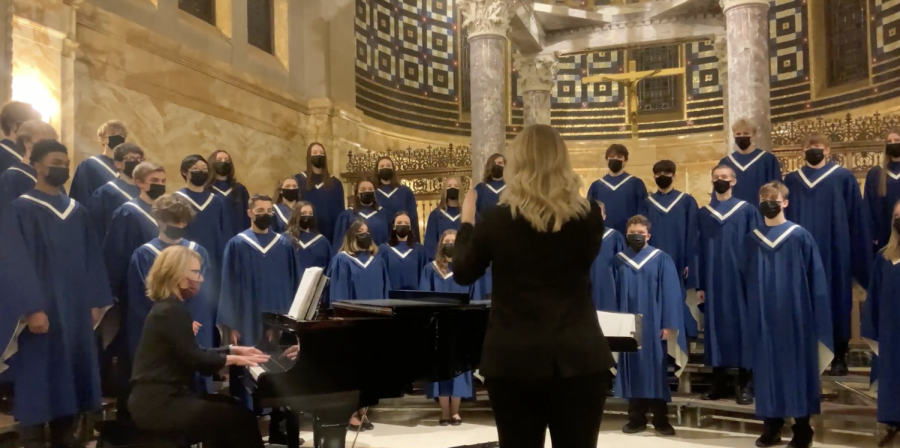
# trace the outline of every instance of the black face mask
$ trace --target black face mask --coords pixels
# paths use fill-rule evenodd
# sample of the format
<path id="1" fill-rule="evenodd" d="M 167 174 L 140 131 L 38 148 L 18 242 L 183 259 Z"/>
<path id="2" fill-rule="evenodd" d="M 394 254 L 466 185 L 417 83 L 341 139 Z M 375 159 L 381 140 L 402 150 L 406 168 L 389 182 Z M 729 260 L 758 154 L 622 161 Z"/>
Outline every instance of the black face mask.
<path id="1" fill-rule="evenodd" d="M 742 150 L 745 150 L 749 148 L 751 144 L 751 137 L 745 136 L 741 136 L 739 137 L 735 137 L 735 142 L 738 147 Z"/>
<path id="2" fill-rule="evenodd" d="M 160 197 L 166 193 L 166 185 L 160 184 L 150 184 L 149 189 L 147 193 L 151 200 L 156 200 Z"/>
<path id="3" fill-rule="evenodd" d="M 358 195 L 361 204 L 366 205 L 370 205 L 374 203 L 375 196 L 375 192 L 363 192 Z"/>
<path id="4" fill-rule="evenodd" d="M 318 168 L 322 168 L 325 166 L 326 160 L 325 156 L 323 155 L 312 155 L 314 156 L 310 156 L 310 163 L 313 167 Z"/>
<path id="5" fill-rule="evenodd" d="M 315 225 L 316 221 L 314 216 L 309 215 L 305 215 L 300 217 L 298 222 L 300 227 L 303 229 L 310 229 Z"/>
<path id="6" fill-rule="evenodd" d="M 899 233 L 900 233 L 900 218 L 894 218 L 892 222 L 892 226 L 893 230 Z"/>
<path id="7" fill-rule="evenodd" d="M 193 171 L 189 173 L 189 181 L 194 185 L 199 187 L 205 185 L 209 178 L 209 171 Z"/>
<path id="8" fill-rule="evenodd" d="M 657 185 L 660 189 L 667 189 L 672 185 L 673 179 L 671 176 L 661 175 L 657 177 L 656 176 L 655 181 Z"/>
<path id="9" fill-rule="evenodd" d="M 367 232 L 368 233 L 357 233 L 356 238 L 357 246 L 362 250 L 368 250 L 373 243 L 372 239 L 371 234 Z"/>
<path id="10" fill-rule="evenodd" d="M 608 162 L 608 166 L 610 170 L 611 171 L 615 173 L 616 173 L 622 170 L 624 165 L 624 161 L 616 159 L 609 159 Z"/>
<path id="11" fill-rule="evenodd" d="M 135 169 L 141 162 L 135 161 L 124 161 L 123 168 L 122 172 L 129 178 L 133 177 L 133 173 Z"/>
<path id="12" fill-rule="evenodd" d="M 457 188 L 448 188 L 447 191 L 447 199 L 450 200 L 458 200 L 459 198 L 459 189 Z"/>
<path id="13" fill-rule="evenodd" d="M 446 243 L 441 245 L 441 252 L 444 256 L 448 258 L 452 258 L 454 254 L 455 247 L 455 243 Z"/>
<path id="14" fill-rule="evenodd" d="M 886 154 L 891 157 L 893 158 L 900 157 L 900 143 L 890 143 L 886 145 Z"/>
<path id="15" fill-rule="evenodd" d="M 640 234 L 627 234 L 626 237 L 626 242 L 629 247 L 636 251 L 640 251 L 645 247 L 646 243 L 646 235 Z"/>
<path id="16" fill-rule="evenodd" d="M 379 179 L 386 181 L 390 180 L 393 176 L 394 173 L 393 169 L 389 168 L 383 168 L 378 170 L 378 175 Z"/>
<path id="17" fill-rule="evenodd" d="M 256 227 L 261 230 L 267 230 L 270 226 L 273 220 L 273 215 L 265 214 L 259 214 L 255 216 L 253 222 Z"/>
<path id="18" fill-rule="evenodd" d="M 395 227 L 395 231 L 398 237 L 403 238 L 408 237 L 411 233 L 411 227 L 407 225 L 398 225 L 396 226 Z"/>
<path id="19" fill-rule="evenodd" d="M 773 219 L 779 215 L 782 210 L 782 206 L 776 201 L 764 201 L 759 204 L 759 209 L 762 215 L 769 219 Z"/>
<path id="20" fill-rule="evenodd" d="M 713 182 L 714 190 L 716 193 L 723 194 L 731 189 L 731 181 L 720 179 Z"/>
<path id="21" fill-rule="evenodd" d="M 491 167 L 491 174 L 492 178 L 497 179 L 502 179 L 503 177 L 504 171 L 504 167 L 496 164 Z"/>
<path id="22" fill-rule="evenodd" d="M 231 162 L 221 161 L 223 162 L 214 162 L 213 166 L 216 174 L 223 176 L 227 176 L 231 174 L 233 170 L 233 166 Z"/>
<path id="23" fill-rule="evenodd" d="M 175 227 L 168 224 L 163 231 L 163 234 L 168 238 L 176 241 L 182 239 L 185 233 L 186 228 L 182 227 Z"/>
<path id="24" fill-rule="evenodd" d="M 824 153 L 824 149 L 818 148 L 810 148 L 805 151 L 805 158 L 807 162 L 811 165 L 817 165 L 823 161 L 825 157 Z"/>
<path id="25" fill-rule="evenodd" d="M 298 200 L 299 196 L 299 189 L 281 189 L 282 199 L 293 202 Z"/>
<path id="26" fill-rule="evenodd" d="M 68 181 L 69 177 L 69 171 L 68 167 L 64 167 L 50 166 L 48 172 L 44 180 L 49 184 L 54 187 L 59 187 L 63 185 Z"/>
<path id="27" fill-rule="evenodd" d="M 113 135 L 108 137 L 108 142 L 107 146 L 111 149 L 114 149 L 119 145 L 125 142 L 125 137 L 117 135 Z"/>

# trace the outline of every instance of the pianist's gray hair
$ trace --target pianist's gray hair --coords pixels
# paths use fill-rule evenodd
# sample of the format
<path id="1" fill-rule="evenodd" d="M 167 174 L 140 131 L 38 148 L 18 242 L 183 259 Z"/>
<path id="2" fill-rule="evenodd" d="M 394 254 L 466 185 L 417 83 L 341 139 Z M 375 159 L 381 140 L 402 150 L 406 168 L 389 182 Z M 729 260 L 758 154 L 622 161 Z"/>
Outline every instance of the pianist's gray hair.
<path id="1" fill-rule="evenodd" d="M 151 268 L 146 279 L 146 295 L 152 302 L 163 300 L 172 296 L 179 287 L 179 283 L 190 274 L 190 263 L 194 258 L 202 263 L 200 255 L 190 248 L 179 245 L 174 245 L 164 250 L 158 255 Z"/>
<path id="2" fill-rule="evenodd" d="M 557 131 L 550 126 L 539 124 L 527 127 L 518 135 L 509 147 L 506 156 L 507 162 L 505 170 L 506 189 L 501 193 L 500 203 L 509 205 L 513 217 L 521 216 L 527 220 L 534 229 L 543 232 L 556 232 L 568 221 L 588 215 L 591 204 L 580 194 L 583 184 L 581 177 L 573 170 L 566 145 Z"/>

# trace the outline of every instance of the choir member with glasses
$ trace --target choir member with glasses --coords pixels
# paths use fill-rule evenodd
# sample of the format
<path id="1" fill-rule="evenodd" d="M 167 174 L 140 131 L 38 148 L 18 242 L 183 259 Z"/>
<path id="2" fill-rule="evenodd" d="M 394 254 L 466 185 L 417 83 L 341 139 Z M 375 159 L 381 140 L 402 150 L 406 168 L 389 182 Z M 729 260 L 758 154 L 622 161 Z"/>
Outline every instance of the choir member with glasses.
<path id="1" fill-rule="evenodd" d="M 412 218 L 405 212 L 399 212 L 394 217 L 388 242 L 380 245 L 379 254 L 387 268 L 393 290 L 417 290 L 427 258 L 424 247 L 415 237 L 412 225 Z"/>
<path id="2" fill-rule="evenodd" d="M 613 144 L 607 150 L 605 155 L 609 170 L 609 174 L 591 184 L 587 196 L 589 200 L 600 201 L 606 204 L 607 217 L 606 226 L 614 229 L 624 234 L 627 220 L 637 214 L 647 195 L 646 185 L 640 179 L 628 174 L 625 170 L 629 156 L 628 149 L 622 144 Z"/>
<path id="3" fill-rule="evenodd" d="M 331 244 L 318 229 L 317 219 L 313 205 L 305 201 L 298 201 L 294 206 L 291 212 L 289 223 L 284 235 L 290 238 L 294 245 L 297 257 L 298 269 L 301 275 L 310 267 L 328 268 L 331 260 L 332 252 Z"/>
<path id="4" fill-rule="evenodd" d="M 113 157 L 115 148 L 124 142 L 128 136 L 128 131 L 124 123 L 112 119 L 100 126 L 97 131 L 98 141 L 101 147 L 101 153 L 83 160 L 78 166 L 73 177 L 70 189 L 70 197 L 82 204 L 87 204 L 95 191 L 103 186 L 119 177 L 119 170 L 116 166 Z"/>
<path id="5" fill-rule="evenodd" d="M 406 213 L 409 217 L 413 240 L 420 241 L 419 233 L 419 220 L 415 195 L 409 187 L 401 184 L 398 178 L 398 174 L 393 161 L 390 157 L 382 157 L 376 162 L 373 180 L 377 179 L 378 186 L 376 190 L 379 204 L 383 207 L 389 217 L 393 217 L 402 212 Z"/>
<path id="6" fill-rule="evenodd" d="M 374 182 L 367 180 L 360 180 L 356 186 L 356 191 L 351 208 L 344 211 L 338 216 L 333 235 L 336 242 L 332 245 L 335 251 L 339 250 L 340 246 L 337 242 L 343 242 L 350 226 L 357 220 L 365 220 L 375 246 L 385 243 L 389 240 L 391 216 L 388 211 L 380 206 L 376 196 Z"/>
<path id="7" fill-rule="evenodd" d="M 208 159 L 212 164 L 214 175 L 209 181 L 209 188 L 222 199 L 226 206 L 226 219 L 230 220 L 229 227 L 232 233 L 227 235 L 229 238 L 249 228 L 250 222 L 245 209 L 250 196 L 245 186 L 236 179 L 236 171 L 231 156 L 225 150 L 216 150 L 211 153 Z"/>
<path id="8" fill-rule="evenodd" d="M 0 174 L 0 217 L 4 210 L 12 201 L 26 192 L 34 188 L 36 180 L 36 172 L 30 163 L 31 154 L 34 144 L 42 140 L 58 140 L 58 135 L 53 127 L 41 120 L 29 120 L 17 128 L 15 149 L 16 153 L 22 156 L 22 160 L 17 162 Z"/>
<path id="9" fill-rule="evenodd" d="M 280 178 L 275 190 L 275 205 L 276 219 L 272 226 L 273 230 L 282 233 L 288 229 L 292 211 L 297 202 L 300 200 L 300 193 L 299 186 L 296 180 L 292 175 Z"/>
<path id="10" fill-rule="evenodd" d="M 683 298 L 681 282 L 682 276 L 671 257 L 663 251 L 648 244 L 651 237 L 651 223 L 646 217 L 638 215 L 628 219 L 626 240 L 627 248 L 616 255 L 612 263 L 612 270 L 615 283 L 617 312 L 642 315 L 644 319 L 642 329 L 642 340 L 648 342 L 641 345 L 639 352 L 619 354 L 614 392 L 617 397 L 629 399 L 628 422 L 621 430 L 628 435 L 647 430 L 647 412 L 653 411 L 652 423 L 658 434 L 665 436 L 675 436 L 675 430 L 669 422 L 667 403 L 671 402 L 671 393 L 667 374 L 668 356 L 674 357 L 677 367 L 676 376 L 680 375 L 687 363 L 688 355 L 687 341 L 683 331 Z M 661 339 L 664 343 L 648 343 Z"/>
<path id="11" fill-rule="evenodd" d="M 448 177 L 444 181 L 440 203 L 437 208 L 431 211 L 428 218 L 423 241 L 427 257 L 431 260 L 439 246 L 441 236 L 448 230 L 458 230 L 460 222 L 459 219 L 460 214 L 461 182 L 458 178 L 452 177 Z"/>
<path id="12" fill-rule="evenodd" d="M 328 165 L 328 161 L 324 146 L 320 143 L 314 142 L 308 146 L 306 154 L 306 171 L 295 175 L 301 193 L 300 198 L 311 203 L 317 211 L 318 226 L 331 245 L 337 247 L 342 243 L 342 236 L 335 236 L 335 225 L 339 215 L 345 210 L 345 200 L 344 187 L 340 180 L 330 174 Z"/>
<path id="13" fill-rule="evenodd" d="M 222 271 L 222 259 L 225 246 L 233 235 L 232 230 L 232 220 L 228 218 L 228 206 L 219 195 L 206 188 L 210 178 L 210 167 L 206 160 L 200 155 L 195 154 L 187 156 L 182 162 L 180 169 L 181 176 L 185 181 L 185 187 L 173 193 L 185 199 L 194 207 L 196 215 L 194 221 L 187 226 L 185 237 L 203 246 L 209 252 L 211 273 L 215 275 Z M 211 297 L 218 297 L 218 282 L 209 278 Z"/>
<path id="14" fill-rule="evenodd" d="M 254 367 L 268 361 L 269 357 L 252 347 L 233 346 L 211 349 L 200 346 L 194 337 L 194 324 L 187 304 L 193 300 L 203 285 L 203 261 L 198 253 L 182 245 L 174 245 L 163 250 L 157 257 L 146 278 L 147 296 L 154 304 L 147 317 L 135 357 L 129 408 L 136 426 L 144 430 L 184 436 L 215 448 L 264 448 L 256 417 L 250 410 L 224 395 L 199 395 L 193 390 L 195 374 L 212 376 L 227 366 Z"/>
<path id="15" fill-rule="evenodd" d="M 596 311 L 602 311 L 613 312 L 618 309 L 615 293 L 614 280 L 612 275 L 611 264 L 614 257 L 625 249 L 625 237 L 613 228 L 606 228 L 603 235 L 601 248 L 591 267 L 592 296 Z M 600 209 L 604 220 L 606 219 L 605 204 L 600 201 L 595 201 Z"/>
<path id="16" fill-rule="evenodd" d="M 756 201 L 760 187 L 768 182 L 781 181 L 782 177 L 780 165 L 775 155 L 755 146 L 758 128 L 745 119 L 741 118 L 732 125 L 732 131 L 736 150 L 720 160 L 719 164 L 731 167 L 735 172 L 737 182 L 733 189 L 734 197 L 752 204 Z"/>
<path id="17" fill-rule="evenodd" d="M 747 405 L 753 403 L 753 393 L 751 372 L 752 366 L 749 349 L 750 339 L 758 336 L 746 331 L 746 292 L 742 284 L 736 280 L 740 277 L 741 253 L 744 237 L 760 226 L 761 217 L 757 208 L 733 196 L 733 188 L 736 183 L 734 170 L 726 165 L 718 165 L 712 170 L 711 177 L 716 200 L 700 210 L 698 217 L 700 235 L 698 243 L 698 271 L 697 300 L 704 305 L 705 365 L 713 367 L 713 382 L 709 389 L 701 398 L 705 400 L 717 400 L 730 396 L 726 369 L 739 368 L 737 404 Z"/>
<path id="18" fill-rule="evenodd" d="M 830 142 L 827 136 L 814 134 L 808 137 L 804 145 L 806 165 L 786 176 L 784 182 L 792 196 L 792 206 L 786 210 L 786 217 L 810 232 L 818 245 L 829 284 L 829 292 L 832 303 L 832 312 L 835 356 L 829 373 L 834 376 L 846 376 L 848 372 L 846 360 L 851 333 L 852 287 L 854 278 L 860 285 L 868 285 L 869 269 L 873 259 L 873 241 L 870 228 L 870 218 L 863 203 L 857 179 L 851 171 L 830 161 Z"/>
<path id="19" fill-rule="evenodd" d="M 94 329 L 113 302 L 104 266 L 99 239 L 93 229 L 86 209 L 59 190 L 69 178 L 69 160 L 67 147 L 53 140 L 42 140 L 33 146 L 30 161 L 36 172 L 36 187 L 13 201 L 0 221 L 0 239 L 4 245 L 4 261 L 0 266 L 0 278 L 15 278 L 15 286 L 4 282 L 4 288 L 11 288 L 0 296 L 1 334 L 11 347 L 4 347 L 0 368 L 4 371 L 9 358 L 16 399 L 12 410 L 26 448 L 44 447 L 45 426 L 50 424 L 50 446 L 75 446 L 74 434 L 75 424 L 80 414 L 99 410 L 101 405 L 99 363 Z M 20 321 L 25 323 L 24 330 L 18 326 Z"/>
<path id="20" fill-rule="evenodd" d="M 117 146 L 113 152 L 114 164 L 119 176 L 96 190 L 91 196 L 89 201 L 86 205 L 91 216 L 94 227 L 100 237 L 105 237 L 113 214 L 121 205 L 136 198 L 140 194 L 140 190 L 135 184 L 133 173 L 138 164 L 144 161 L 144 152 L 140 147 L 132 143 L 124 143 Z"/>
<path id="21" fill-rule="evenodd" d="M 20 126 L 29 121 L 40 121 L 41 117 L 40 113 L 27 103 L 16 101 L 12 101 L 5 104 L 0 109 L 0 131 L 2 131 L 3 138 L 0 142 L 0 173 L 6 172 L 4 171 L 20 162 L 26 162 L 17 147 L 17 137 Z"/>
<path id="22" fill-rule="evenodd" d="M 866 177 L 864 192 L 864 202 L 870 217 L 871 228 L 874 246 L 876 251 L 887 245 L 891 235 L 891 227 L 893 212 L 893 205 L 900 201 L 900 128 L 891 129 L 885 138 L 885 148 L 882 158 L 882 166 L 876 166 L 870 169 Z"/>

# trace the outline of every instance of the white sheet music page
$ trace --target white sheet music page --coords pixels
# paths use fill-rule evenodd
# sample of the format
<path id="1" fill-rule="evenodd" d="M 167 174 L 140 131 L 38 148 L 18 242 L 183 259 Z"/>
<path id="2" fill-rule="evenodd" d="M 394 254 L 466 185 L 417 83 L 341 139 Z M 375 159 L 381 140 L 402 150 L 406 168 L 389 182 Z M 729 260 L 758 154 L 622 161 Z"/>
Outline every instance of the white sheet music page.
<path id="1" fill-rule="evenodd" d="M 624 313 L 615 313 L 598 311 L 597 314 L 602 331 L 605 337 L 634 337 L 636 329 L 636 322 L 635 315 Z"/>
<path id="2" fill-rule="evenodd" d="M 328 277 L 321 275 L 318 280 L 313 296 L 307 304 L 307 308 L 305 312 L 305 320 L 310 321 L 314 319 L 322 296 L 329 279 Z"/>
<path id="3" fill-rule="evenodd" d="M 309 301 L 316 299 L 315 294 L 319 281 L 323 274 L 323 269 L 319 267 L 310 267 L 304 273 L 301 282 L 298 288 L 288 314 L 291 317 L 298 320 L 304 318 L 309 305 Z"/>

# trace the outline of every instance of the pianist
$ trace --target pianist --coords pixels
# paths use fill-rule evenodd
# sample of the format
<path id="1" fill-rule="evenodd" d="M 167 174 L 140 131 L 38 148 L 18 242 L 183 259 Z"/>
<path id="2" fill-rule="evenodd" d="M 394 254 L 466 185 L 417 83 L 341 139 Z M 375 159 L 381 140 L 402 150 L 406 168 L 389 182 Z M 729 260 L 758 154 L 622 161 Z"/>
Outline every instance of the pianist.
<path id="1" fill-rule="evenodd" d="M 493 407 L 501 448 L 543 448 L 546 429 L 550 429 L 553 446 L 571 448 L 596 448 L 612 357 L 599 325 L 591 296 L 590 268 L 600 249 L 604 230 L 602 214 L 597 205 L 581 196 L 582 180 L 572 169 L 565 143 L 556 130 L 546 125 L 534 125 L 523 130 L 507 149 L 506 187 L 497 206 L 482 213 L 475 226 L 477 192 L 471 190 L 466 196 L 461 216 L 462 223 L 456 239 L 453 268 L 454 279 L 461 285 L 473 285 L 492 265 L 493 278 L 492 305 L 480 366 Z"/>
<path id="2" fill-rule="evenodd" d="M 206 349 L 199 346 L 194 338 L 192 320 L 184 301 L 189 300 L 198 292 L 203 281 L 200 255 L 186 247 L 177 245 L 165 249 L 156 259 L 147 277 L 147 297 L 155 302 L 147 318 L 134 360 L 131 395 L 128 406 L 135 423 L 140 429 L 202 441 L 212 447 L 259 448 L 264 447 L 254 414 L 228 397 L 215 395 L 196 396 L 192 391 L 194 373 L 210 376 L 228 365 L 254 367 L 269 359 L 255 348 L 230 346 L 219 349 Z"/>

